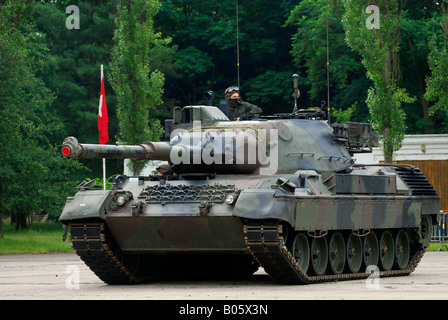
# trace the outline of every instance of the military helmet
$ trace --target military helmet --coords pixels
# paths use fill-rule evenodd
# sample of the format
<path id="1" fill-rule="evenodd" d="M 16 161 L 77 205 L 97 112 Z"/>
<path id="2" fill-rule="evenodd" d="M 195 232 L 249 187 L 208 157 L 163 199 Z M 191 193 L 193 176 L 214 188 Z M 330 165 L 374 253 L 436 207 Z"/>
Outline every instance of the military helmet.
<path id="1" fill-rule="evenodd" d="M 229 99 L 232 94 L 236 92 L 240 93 L 240 91 L 239 87 L 235 86 L 232 86 L 228 87 L 225 91 L 225 98 L 228 99 Z"/>

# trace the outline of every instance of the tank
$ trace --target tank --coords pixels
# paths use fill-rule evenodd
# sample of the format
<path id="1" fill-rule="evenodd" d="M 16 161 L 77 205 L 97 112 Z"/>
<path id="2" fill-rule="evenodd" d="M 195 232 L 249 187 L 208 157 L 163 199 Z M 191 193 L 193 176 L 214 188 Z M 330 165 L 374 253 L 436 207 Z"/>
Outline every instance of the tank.
<path id="1" fill-rule="evenodd" d="M 81 144 L 73 137 L 66 138 L 62 146 L 62 155 L 71 159 L 104 158 L 166 161 L 154 174 L 136 177 L 117 175 L 110 190 L 101 190 L 91 182 L 80 183 L 77 194 L 68 198 L 60 218 L 62 224 L 69 225 L 72 247 L 90 269 L 104 282 L 110 284 L 128 284 L 175 279 L 208 278 L 212 279 L 249 277 L 261 266 L 274 281 L 283 284 L 306 284 L 318 282 L 369 278 L 375 270 L 380 277 L 409 275 L 416 267 L 430 242 L 432 224 L 438 219 L 440 197 L 419 169 L 409 165 L 357 165 L 352 157 L 355 152 L 370 152 L 378 143 L 378 137 L 369 124 L 351 123 L 345 125 L 328 123 L 322 110 L 299 110 L 296 105 L 292 113 L 261 117 L 256 120 L 232 121 L 216 106 L 188 106 L 175 109 L 172 121 L 167 122 L 169 142 L 143 142 L 138 146 Z"/>

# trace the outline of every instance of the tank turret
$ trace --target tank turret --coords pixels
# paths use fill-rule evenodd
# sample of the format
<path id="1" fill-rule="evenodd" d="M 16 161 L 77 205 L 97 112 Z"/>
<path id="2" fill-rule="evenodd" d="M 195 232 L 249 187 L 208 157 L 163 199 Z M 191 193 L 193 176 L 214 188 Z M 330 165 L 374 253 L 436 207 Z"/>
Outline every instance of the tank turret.
<path id="1" fill-rule="evenodd" d="M 284 114 L 269 118 L 249 121 L 230 121 L 217 107 L 203 106 L 190 106 L 180 110 L 175 110 L 175 118 L 178 111 L 177 122 L 172 122 L 175 129 L 170 132 L 170 142 L 143 142 L 139 145 L 111 145 L 81 144 L 73 137 L 66 138 L 62 147 L 62 153 L 65 157 L 77 159 L 84 158 L 106 158 L 148 160 L 168 160 L 173 167 L 173 173 L 235 173 L 260 174 L 293 173 L 299 170 L 314 170 L 319 173 L 328 172 L 340 172 L 349 170 L 353 164 L 351 154 L 355 152 L 369 152 L 373 146 L 377 145 L 378 137 L 372 132 L 370 124 L 349 123 L 349 126 L 334 124 L 330 127 L 326 121 L 320 118 L 310 121 L 315 116 L 315 112 Z"/>
<path id="2" fill-rule="evenodd" d="M 148 160 L 158 160 L 169 161 L 174 173 L 178 174 L 185 173 L 251 173 L 269 160 L 265 150 L 266 136 L 258 136 L 260 129 L 257 133 L 252 127 L 243 126 L 237 129 L 230 127 L 213 130 L 209 128 L 202 131 L 200 125 L 190 130 L 178 129 L 173 132 L 173 137 L 170 142 L 144 142 L 139 145 L 116 145 L 80 144 L 75 137 L 69 137 L 64 140 L 61 151 L 64 157 L 75 159 L 92 158 L 123 159 Z"/>

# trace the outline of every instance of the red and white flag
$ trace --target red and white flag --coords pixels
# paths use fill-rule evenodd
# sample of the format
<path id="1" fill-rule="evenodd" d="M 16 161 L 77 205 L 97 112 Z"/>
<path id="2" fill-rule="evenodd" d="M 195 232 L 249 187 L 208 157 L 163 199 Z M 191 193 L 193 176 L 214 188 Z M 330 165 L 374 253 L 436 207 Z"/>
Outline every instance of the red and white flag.
<path id="1" fill-rule="evenodd" d="M 99 144 L 105 144 L 109 141 L 108 128 L 108 121 L 109 123 L 107 108 L 104 84 L 103 65 L 101 65 L 101 89 L 99 103 L 98 120 L 99 140 Z"/>

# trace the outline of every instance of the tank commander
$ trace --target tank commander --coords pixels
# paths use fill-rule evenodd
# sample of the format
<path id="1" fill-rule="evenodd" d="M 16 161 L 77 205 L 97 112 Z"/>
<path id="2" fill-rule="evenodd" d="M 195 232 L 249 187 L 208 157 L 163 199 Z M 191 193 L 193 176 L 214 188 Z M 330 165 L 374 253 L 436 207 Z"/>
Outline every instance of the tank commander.
<path id="1" fill-rule="evenodd" d="M 251 116 L 257 114 L 262 114 L 262 109 L 255 105 L 241 100 L 240 93 L 240 89 L 235 86 L 230 86 L 225 91 L 225 99 L 229 100 L 230 104 L 230 112 L 232 120 L 240 120 L 240 116 Z"/>
<path id="2" fill-rule="evenodd" d="M 156 168 L 157 174 L 158 177 L 161 178 L 166 179 L 168 175 L 169 176 L 173 174 L 173 172 L 172 167 L 168 164 L 164 164 L 162 165 L 161 165 Z"/>

